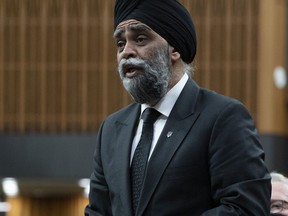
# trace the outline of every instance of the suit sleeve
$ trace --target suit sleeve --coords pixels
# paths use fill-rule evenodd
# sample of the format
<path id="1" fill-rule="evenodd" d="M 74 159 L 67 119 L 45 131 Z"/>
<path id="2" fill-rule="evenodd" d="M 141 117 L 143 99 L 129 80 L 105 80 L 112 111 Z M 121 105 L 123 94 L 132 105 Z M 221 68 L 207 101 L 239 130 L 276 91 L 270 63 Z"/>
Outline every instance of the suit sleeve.
<path id="1" fill-rule="evenodd" d="M 85 216 L 112 216 L 110 199 L 109 194 L 109 189 L 107 184 L 105 178 L 102 167 L 101 158 L 101 136 L 103 127 L 103 123 L 99 131 L 97 139 L 96 148 L 94 155 L 93 169 L 94 169 L 92 174 L 90 178 L 90 183 L 89 204 L 86 206 L 85 211 Z"/>
<path id="2" fill-rule="evenodd" d="M 264 153 L 258 137 L 257 132 L 252 119 L 245 107 L 241 104 L 237 102 L 232 102 L 224 108 L 216 118 L 209 145 L 209 165 L 211 180 L 211 193 L 216 207 L 207 211 L 200 216 L 231 216 L 235 215 L 256 216 L 263 216 L 270 215 L 270 199 L 271 187 L 270 176 L 264 162 Z"/>

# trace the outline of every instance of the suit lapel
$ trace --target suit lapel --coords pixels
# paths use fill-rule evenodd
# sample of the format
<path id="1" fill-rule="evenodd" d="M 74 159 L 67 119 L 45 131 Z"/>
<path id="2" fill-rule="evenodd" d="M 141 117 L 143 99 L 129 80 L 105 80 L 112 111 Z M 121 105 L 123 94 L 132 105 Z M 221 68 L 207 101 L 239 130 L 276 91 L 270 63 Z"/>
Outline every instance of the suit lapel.
<path id="1" fill-rule="evenodd" d="M 161 178 L 170 161 L 177 150 L 181 145 L 182 142 L 198 117 L 200 113 L 194 111 L 195 106 L 197 97 L 199 92 L 199 88 L 194 81 L 189 79 L 185 86 L 172 110 L 172 111 L 161 134 L 153 153 L 148 164 L 148 166 L 145 180 L 137 214 L 135 215 L 143 215 L 144 211 L 148 204 Z"/>
<path id="2" fill-rule="evenodd" d="M 131 111 L 122 119 L 118 119 L 115 123 L 116 130 L 117 134 L 116 143 L 117 141 L 117 156 L 115 159 L 117 167 L 116 169 L 119 170 L 119 182 L 118 180 L 120 191 L 121 189 L 120 197 L 123 207 L 129 208 L 126 210 L 132 215 L 131 195 L 130 178 L 130 160 L 131 146 L 137 126 L 140 113 L 140 106 L 136 104 L 136 108 Z"/>

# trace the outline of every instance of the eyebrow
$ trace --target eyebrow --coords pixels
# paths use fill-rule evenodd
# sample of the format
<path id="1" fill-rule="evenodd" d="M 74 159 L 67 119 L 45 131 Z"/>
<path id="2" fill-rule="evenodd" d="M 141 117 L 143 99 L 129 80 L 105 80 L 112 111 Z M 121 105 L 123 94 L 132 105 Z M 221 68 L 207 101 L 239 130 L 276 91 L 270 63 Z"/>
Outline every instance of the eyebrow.
<path id="1" fill-rule="evenodd" d="M 152 29 L 146 25 L 142 24 L 132 24 L 127 27 L 129 31 L 138 32 L 138 33 L 148 31 L 152 31 Z M 120 38 L 121 36 L 126 30 L 125 28 L 118 28 L 120 29 L 116 29 L 113 35 L 114 38 Z"/>

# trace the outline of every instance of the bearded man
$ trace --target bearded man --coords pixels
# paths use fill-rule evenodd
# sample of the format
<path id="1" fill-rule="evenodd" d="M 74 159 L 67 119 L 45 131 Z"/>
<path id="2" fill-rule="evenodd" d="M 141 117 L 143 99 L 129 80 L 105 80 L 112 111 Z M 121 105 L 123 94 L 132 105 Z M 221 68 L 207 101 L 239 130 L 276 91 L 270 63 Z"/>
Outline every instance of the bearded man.
<path id="1" fill-rule="evenodd" d="M 269 215 L 271 186 L 269 173 L 264 162 L 264 153 L 253 120 L 244 105 L 236 100 L 199 87 L 192 78 L 193 69 L 191 65 L 196 53 L 196 33 L 191 17 L 187 10 L 177 0 L 117 0 L 115 7 L 115 27 L 114 35 L 117 51 L 118 71 L 124 86 L 135 102 L 108 117 L 102 124 L 98 136 L 94 160 L 94 168 L 91 177 L 89 203 L 85 210 L 85 215 L 104 216 L 225 216 L 262 216 Z"/>

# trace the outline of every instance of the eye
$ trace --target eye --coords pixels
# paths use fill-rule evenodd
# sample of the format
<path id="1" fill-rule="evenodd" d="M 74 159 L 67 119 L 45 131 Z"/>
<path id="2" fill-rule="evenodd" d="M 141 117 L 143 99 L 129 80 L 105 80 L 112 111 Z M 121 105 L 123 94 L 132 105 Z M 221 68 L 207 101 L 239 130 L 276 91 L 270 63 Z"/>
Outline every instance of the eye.
<path id="1" fill-rule="evenodd" d="M 125 45 L 125 41 L 121 40 L 118 40 L 116 43 L 117 49 L 120 51 L 124 49 Z"/>
<path id="2" fill-rule="evenodd" d="M 138 45 L 145 45 L 148 39 L 146 36 L 142 35 L 141 35 L 137 37 L 136 42 Z"/>
<path id="3" fill-rule="evenodd" d="M 281 208 L 281 204 L 279 203 L 273 203 L 271 206 L 271 208 Z"/>
<path id="4" fill-rule="evenodd" d="M 280 200 L 274 200 L 276 201 L 272 201 L 270 206 L 271 208 L 271 210 L 276 210 L 284 208 L 283 207 L 283 202 Z"/>

